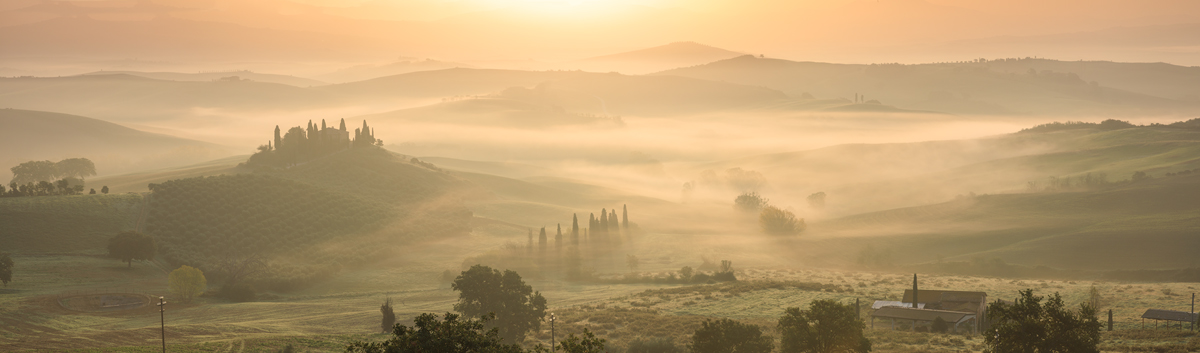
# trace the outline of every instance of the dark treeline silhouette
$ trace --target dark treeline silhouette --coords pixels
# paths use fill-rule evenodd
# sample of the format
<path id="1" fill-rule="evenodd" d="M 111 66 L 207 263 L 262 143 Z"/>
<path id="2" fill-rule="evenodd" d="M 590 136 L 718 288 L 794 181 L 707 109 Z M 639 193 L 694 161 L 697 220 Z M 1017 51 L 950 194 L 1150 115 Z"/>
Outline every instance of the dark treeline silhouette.
<path id="1" fill-rule="evenodd" d="M 0 185 L 0 197 L 42 196 L 65 195 L 75 195 L 82 194 L 85 188 L 83 178 L 96 175 L 95 166 L 88 158 L 68 158 L 56 163 L 48 160 L 26 162 L 14 167 L 10 168 L 14 176 L 7 187 Z"/>
<path id="2" fill-rule="evenodd" d="M 1043 124 L 1021 130 L 1020 133 L 1043 132 L 1083 129 L 1089 129 L 1093 128 L 1103 130 L 1114 130 L 1130 128 L 1161 127 L 1184 129 L 1200 129 L 1200 118 L 1194 119 L 1167 124 L 1154 123 L 1147 125 L 1136 125 L 1126 121 L 1112 119 L 1108 119 L 1098 123 L 1094 123 L 1079 121 L 1055 122 Z"/>
<path id="3" fill-rule="evenodd" d="M 361 128 L 354 129 L 352 140 L 343 118 L 337 128 L 328 127 L 323 119 L 319 126 L 309 120 L 307 128 L 299 126 L 293 127 L 281 135 L 281 129 L 277 125 L 274 132 L 274 139 L 266 144 L 258 147 L 258 151 L 245 163 L 249 166 L 260 166 L 283 167 L 294 165 L 350 148 L 359 148 L 375 146 L 382 146 L 383 141 L 375 138 L 374 129 L 369 127 L 365 119 Z"/>

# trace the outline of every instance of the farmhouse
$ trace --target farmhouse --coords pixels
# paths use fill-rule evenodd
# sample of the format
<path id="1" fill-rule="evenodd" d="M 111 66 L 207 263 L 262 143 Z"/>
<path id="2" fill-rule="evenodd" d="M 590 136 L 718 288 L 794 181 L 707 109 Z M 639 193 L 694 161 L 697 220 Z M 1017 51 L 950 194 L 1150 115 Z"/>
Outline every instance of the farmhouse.
<path id="1" fill-rule="evenodd" d="M 872 327 L 874 327 L 875 319 L 877 318 L 890 320 L 892 329 L 894 330 L 896 320 L 911 321 L 913 329 L 917 327 L 918 323 L 931 323 L 940 318 L 945 322 L 952 325 L 952 331 L 958 331 L 961 324 L 969 322 L 978 318 L 975 314 L 967 312 L 927 309 L 922 309 L 899 307 L 883 307 L 872 313 Z"/>

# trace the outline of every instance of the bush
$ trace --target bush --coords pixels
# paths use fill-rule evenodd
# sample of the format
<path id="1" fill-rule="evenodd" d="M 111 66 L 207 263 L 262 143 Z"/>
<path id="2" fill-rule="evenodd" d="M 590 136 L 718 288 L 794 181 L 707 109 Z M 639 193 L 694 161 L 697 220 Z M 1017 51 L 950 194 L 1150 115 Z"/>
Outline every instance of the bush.
<path id="1" fill-rule="evenodd" d="M 701 327 L 695 331 L 692 337 L 691 349 L 693 353 L 725 353 L 729 352 L 748 353 L 770 353 L 774 348 L 774 343 L 771 337 L 762 335 L 761 328 L 755 325 L 743 323 L 729 319 L 721 319 L 717 320 L 707 320 L 703 322 Z"/>
<path id="2" fill-rule="evenodd" d="M 768 200 L 764 198 L 756 192 L 748 192 L 740 195 L 736 198 L 734 208 L 740 211 L 753 214 L 758 212 L 768 205 Z"/>
<path id="3" fill-rule="evenodd" d="M 685 352 L 682 348 L 677 346 L 672 340 L 663 338 L 656 338 L 647 340 L 639 339 L 635 340 L 629 344 L 626 350 L 626 353 L 681 353 Z"/>
<path id="4" fill-rule="evenodd" d="M 806 226 L 803 219 L 797 219 L 793 213 L 773 206 L 766 206 L 760 213 L 759 222 L 762 229 L 765 233 L 775 235 L 790 235 L 797 234 L 805 230 Z"/>

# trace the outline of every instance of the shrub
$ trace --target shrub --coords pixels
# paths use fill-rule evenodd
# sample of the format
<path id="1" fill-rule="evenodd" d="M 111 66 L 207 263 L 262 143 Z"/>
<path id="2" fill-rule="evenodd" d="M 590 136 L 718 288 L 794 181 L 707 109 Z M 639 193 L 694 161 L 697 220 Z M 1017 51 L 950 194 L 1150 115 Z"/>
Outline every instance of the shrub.
<path id="1" fill-rule="evenodd" d="M 805 230 L 806 226 L 803 219 L 797 219 L 793 213 L 773 206 L 766 206 L 760 213 L 759 222 L 762 229 L 765 233 L 775 235 L 791 235 L 799 233 Z"/>

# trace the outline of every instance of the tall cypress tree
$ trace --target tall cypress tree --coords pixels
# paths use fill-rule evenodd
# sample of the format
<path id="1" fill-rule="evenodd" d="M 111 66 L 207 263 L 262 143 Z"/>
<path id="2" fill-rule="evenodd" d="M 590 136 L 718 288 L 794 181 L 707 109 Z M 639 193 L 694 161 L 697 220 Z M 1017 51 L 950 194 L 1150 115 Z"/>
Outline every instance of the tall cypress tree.
<path id="1" fill-rule="evenodd" d="M 561 252 L 562 248 L 563 236 L 562 231 L 561 224 L 557 224 L 557 229 L 555 238 L 555 242 L 554 244 L 556 252 Z"/>
<path id="2" fill-rule="evenodd" d="M 533 237 L 532 228 L 529 228 L 528 233 L 527 253 L 528 255 L 532 255 L 533 249 Z"/>
<path id="3" fill-rule="evenodd" d="M 622 221 L 622 225 L 621 223 L 622 228 L 626 231 L 628 231 L 629 227 L 628 219 L 627 206 L 628 205 L 623 204 Z"/>
<path id="4" fill-rule="evenodd" d="M 609 218 L 607 213 L 607 209 L 602 209 L 601 214 L 597 228 L 593 233 L 599 236 L 601 241 L 607 242 L 609 237 L 608 230 Z"/>
<path id="5" fill-rule="evenodd" d="M 539 235 L 539 254 L 544 255 L 547 249 L 548 241 L 546 232 L 545 227 L 541 227 Z"/>
<path id="6" fill-rule="evenodd" d="M 578 219 L 577 214 L 573 214 L 571 237 L 572 245 L 575 246 L 579 246 L 579 235 L 580 237 Z"/>
<path id="7" fill-rule="evenodd" d="M 610 211 L 609 221 L 610 219 L 609 226 L 607 232 L 611 243 L 618 246 L 621 242 L 621 231 L 619 225 L 619 220 L 616 213 L 615 208 Z"/>
<path id="8" fill-rule="evenodd" d="M 281 131 L 278 125 L 277 125 L 275 129 L 274 136 L 275 149 L 281 149 L 282 147 L 282 142 Z"/>
<path id="9" fill-rule="evenodd" d="M 340 121 L 340 123 L 339 130 L 343 131 L 347 131 L 347 130 L 344 118 L 343 117 Z"/>

